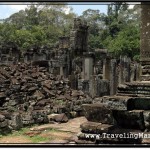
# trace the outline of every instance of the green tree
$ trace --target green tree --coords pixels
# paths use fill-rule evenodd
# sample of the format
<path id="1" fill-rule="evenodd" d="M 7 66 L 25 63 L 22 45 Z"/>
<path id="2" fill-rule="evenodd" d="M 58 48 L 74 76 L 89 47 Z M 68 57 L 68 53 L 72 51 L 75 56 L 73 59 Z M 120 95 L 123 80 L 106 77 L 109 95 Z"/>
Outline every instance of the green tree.
<path id="1" fill-rule="evenodd" d="M 101 39 L 103 44 L 103 47 L 107 48 L 108 50 L 114 54 L 114 56 L 118 57 L 121 55 L 127 55 L 132 58 L 139 55 L 140 43 L 140 35 L 139 33 L 140 29 L 139 27 L 140 21 L 139 15 L 140 17 L 140 11 L 139 7 L 135 6 L 133 9 L 129 9 L 128 5 L 127 4 L 119 3 L 118 2 L 116 3 L 108 6 L 108 15 L 104 17 L 105 25 L 106 23 L 106 28 L 102 31 L 101 35 Z"/>
<path id="2" fill-rule="evenodd" d="M 104 28 L 104 23 L 103 19 L 105 15 L 100 13 L 100 11 L 98 10 L 97 10 L 90 9 L 86 10 L 82 13 L 81 18 L 87 21 L 87 22 L 89 26 L 89 45 L 91 49 L 99 48 L 103 48 L 101 41 L 100 32 L 101 34 L 101 32 Z"/>
<path id="3" fill-rule="evenodd" d="M 60 36 L 65 35 L 63 36 L 68 36 L 73 22 L 73 18 L 76 16 L 72 11 L 66 4 L 59 5 L 55 3 L 51 3 L 45 2 L 47 3 L 35 3 L 31 5 L 30 5 L 25 9 L 13 14 L 8 18 L 7 18 L 3 24 L 1 24 L 1 29 L 0 38 L 3 39 L 0 43 L 5 43 L 6 41 L 7 40 L 12 42 L 16 44 L 21 50 L 26 49 L 35 45 L 39 47 L 42 46 L 47 46 L 51 47 L 54 46 Z M 67 9 L 70 9 L 70 13 L 66 13 Z"/>
<path id="4" fill-rule="evenodd" d="M 139 36 L 140 38 L 139 34 L 139 30 L 137 29 L 133 26 L 127 26 L 127 27 L 123 29 L 123 30 L 119 32 L 116 38 L 110 40 L 109 44 L 108 45 L 108 49 L 111 51 L 109 52 L 113 52 L 115 56 L 119 57 L 121 55 L 126 55 L 132 58 L 136 55 L 140 54 L 139 53 L 139 39 L 140 41 Z"/>

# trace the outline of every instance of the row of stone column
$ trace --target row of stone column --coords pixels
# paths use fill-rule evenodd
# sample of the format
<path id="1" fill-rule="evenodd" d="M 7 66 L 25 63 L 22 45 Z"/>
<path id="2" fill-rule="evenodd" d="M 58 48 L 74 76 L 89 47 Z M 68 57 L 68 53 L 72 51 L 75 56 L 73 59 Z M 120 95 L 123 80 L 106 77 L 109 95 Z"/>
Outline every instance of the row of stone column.
<path id="1" fill-rule="evenodd" d="M 131 67 L 131 59 L 126 56 L 121 56 L 119 61 L 118 64 L 116 59 L 109 60 L 111 59 L 107 59 L 104 61 L 103 72 L 103 79 L 109 80 L 110 82 L 110 95 L 115 95 L 117 91 L 117 86 L 120 84 L 124 84 L 126 82 L 136 81 L 140 80 L 140 64 L 136 63 L 134 63 Z"/>
<path id="2" fill-rule="evenodd" d="M 125 82 L 138 81 L 140 76 L 140 65 L 137 63 L 131 64 L 131 59 L 126 56 L 122 57 L 121 55 L 119 62 L 115 59 L 106 58 L 103 63 L 103 79 L 99 78 L 101 77 L 97 75 L 94 75 L 94 58 L 92 53 L 87 53 L 84 55 L 83 70 L 83 77 L 84 81 L 82 84 L 83 88 L 82 90 L 88 91 L 89 88 L 89 92 L 92 97 L 98 96 L 108 95 L 115 95 L 117 91 L 117 88 L 119 84 L 124 84 Z M 78 89 L 78 76 L 76 75 L 71 75 L 70 78 L 71 83 L 71 87 L 74 89 Z"/>

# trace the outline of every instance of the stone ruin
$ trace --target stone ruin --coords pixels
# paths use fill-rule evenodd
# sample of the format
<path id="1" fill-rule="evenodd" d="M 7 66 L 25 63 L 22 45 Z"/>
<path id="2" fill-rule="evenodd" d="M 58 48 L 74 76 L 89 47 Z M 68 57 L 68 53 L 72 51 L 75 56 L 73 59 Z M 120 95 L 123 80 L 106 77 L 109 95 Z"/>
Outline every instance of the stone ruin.
<path id="1" fill-rule="evenodd" d="M 13 63 L 17 63 L 20 59 L 21 54 L 17 46 L 11 42 L 9 42 L 8 41 L 7 46 L 3 47 L 1 47 L 0 56 L 1 65 L 4 64 L 11 64 L 13 61 Z"/>
<path id="2" fill-rule="evenodd" d="M 14 54 L 16 53 L 10 54 L 15 51 L 13 47 L 7 50 L 8 57 L 16 56 L 16 61 L 12 60 L 8 63 L 8 60 L 4 60 L 0 65 L 0 131 L 1 134 L 5 134 L 13 130 L 17 130 L 25 126 L 29 126 L 36 123 L 39 124 L 44 123 L 48 123 L 54 121 L 60 122 L 64 122 L 68 121 L 68 119 L 83 115 L 81 105 L 87 103 L 92 103 L 92 98 L 77 88 L 78 83 L 78 73 L 75 74 L 77 66 L 80 65 L 74 56 L 75 51 L 77 55 L 82 54 L 86 49 L 87 44 L 85 43 L 87 31 L 87 26 L 79 19 L 75 19 L 74 22 L 75 24 L 73 30 L 75 34 L 74 39 L 72 34 L 70 38 L 68 37 L 60 37 L 59 40 L 58 45 L 51 50 L 49 50 L 45 47 L 34 47 L 25 51 L 21 55 L 19 50 L 15 52 L 19 55 Z M 78 43 L 78 47 L 72 47 L 71 43 Z M 79 36 L 83 42 L 75 41 L 79 40 Z M 5 52 L 1 50 L 2 54 L 1 56 L 5 54 Z"/>
<path id="3" fill-rule="evenodd" d="M 23 63 L 15 65 L 6 65 L 0 68 L 0 115 L 0 129 L 5 132 L 9 127 L 9 130 L 14 129 L 19 129 L 24 126 L 28 125 L 46 123 L 53 121 L 50 114 L 56 113 L 57 114 L 63 114 L 63 115 L 59 120 L 59 122 L 64 122 L 68 120 L 64 120 L 64 115 L 68 118 L 73 118 L 82 115 L 81 105 L 85 103 L 91 103 L 92 101 L 90 97 L 79 90 L 74 90 L 70 88 L 69 84 L 69 80 L 63 79 L 59 76 L 54 75 L 49 73 L 46 67 L 33 66 L 29 63 Z"/>
<path id="4" fill-rule="evenodd" d="M 88 46 L 88 27 L 87 23 L 79 18 L 74 18 L 74 25 L 70 33 L 70 37 L 60 37 L 57 44 L 53 48 L 49 49 L 46 47 L 34 47 L 21 54 L 17 49 L 17 59 L 11 60 L 8 64 L 8 60 L 3 61 L 0 65 L 0 123 L 0 133 L 6 133 L 12 130 L 17 130 L 24 126 L 28 126 L 37 123 L 49 123 L 53 121 L 62 122 L 66 122 L 71 118 L 85 115 L 88 121 L 81 125 L 81 132 L 78 136 L 76 143 L 137 143 L 146 142 L 142 139 L 113 139 L 107 138 L 103 139 L 89 138 L 85 138 L 86 134 L 90 134 L 115 133 L 139 133 L 144 133 L 150 129 L 149 104 L 149 66 L 149 50 L 144 47 L 144 45 L 148 44 L 149 34 L 141 34 L 141 64 L 131 62 L 130 58 L 121 55 L 119 60 L 114 59 L 111 54 L 105 49 L 96 49 L 92 52 Z M 149 8 L 143 4 L 142 14 L 146 14 Z M 13 56 L 10 54 L 16 55 L 14 50 L 7 53 L 7 57 Z M 140 31 L 147 33 L 148 29 L 143 27 Z M 143 21 L 143 16 L 142 21 L 146 24 L 150 21 L 147 19 Z M 2 51 L 1 56 L 5 53 Z"/>
<path id="5" fill-rule="evenodd" d="M 127 57 L 120 58 L 119 68 L 120 72 L 117 72 L 117 62 L 115 59 L 111 59 L 106 65 L 110 64 L 111 68 L 109 69 L 105 66 L 103 71 L 109 72 L 110 70 L 110 75 L 103 73 L 107 80 L 109 77 L 110 83 L 110 96 L 96 97 L 93 104 L 84 104 L 83 106 L 84 114 L 88 121 L 81 125 L 81 133 L 78 134 L 78 139 L 75 143 L 105 144 L 149 144 L 150 142 L 147 136 L 150 134 L 150 80 L 149 82 L 150 76 L 149 72 L 150 70 L 149 66 L 150 64 L 150 48 L 149 44 L 150 34 L 149 35 L 150 29 L 149 30 L 150 19 L 149 15 L 150 11 L 150 5 L 142 4 L 141 7 L 141 23 L 141 68 L 136 63 L 131 70 L 131 64 Z M 124 135 L 128 138 L 121 138 L 120 136 L 116 137 L 111 137 L 112 134 L 119 134 L 122 136 Z M 101 138 L 97 135 L 101 135 L 106 134 Z M 134 137 L 138 134 L 141 136 Z M 144 135 L 146 135 L 144 139 Z"/>

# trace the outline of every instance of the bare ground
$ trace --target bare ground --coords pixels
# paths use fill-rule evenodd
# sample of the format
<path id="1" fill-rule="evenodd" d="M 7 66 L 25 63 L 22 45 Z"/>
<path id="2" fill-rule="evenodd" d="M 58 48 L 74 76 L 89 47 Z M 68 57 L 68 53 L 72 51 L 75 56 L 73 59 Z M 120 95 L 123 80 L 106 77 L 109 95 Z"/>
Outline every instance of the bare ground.
<path id="1" fill-rule="evenodd" d="M 66 123 L 56 124 L 48 124 L 40 125 L 35 127 L 29 128 L 23 133 L 22 133 L 19 135 L 11 134 L 7 136 L 2 136 L 0 139 L 0 144 L 5 144 L 5 143 L 9 144 L 14 143 L 35 143 L 56 143 L 54 144 L 58 143 L 62 144 L 66 143 L 73 142 L 76 138 L 77 133 L 80 132 L 80 125 L 85 122 L 87 121 L 85 117 L 79 117 L 70 120 Z"/>

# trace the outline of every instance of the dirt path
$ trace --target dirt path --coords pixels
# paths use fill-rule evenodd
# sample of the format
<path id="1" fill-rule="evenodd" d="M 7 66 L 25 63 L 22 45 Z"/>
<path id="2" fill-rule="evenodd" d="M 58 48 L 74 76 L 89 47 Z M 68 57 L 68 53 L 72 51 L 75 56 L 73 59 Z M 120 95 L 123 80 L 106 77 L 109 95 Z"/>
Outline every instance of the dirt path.
<path id="1" fill-rule="evenodd" d="M 80 125 L 85 122 L 87 121 L 85 117 L 77 117 L 79 118 L 75 118 L 70 120 L 66 123 L 56 124 L 47 124 L 36 127 L 29 129 L 32 131 L 41 131 L 52 128 L 55 129 L 59 130 L 60 131 L 64 131 L 69 132 L 76 133 L 80 132 Z"/>
<path id="2" fill-rule="evenodd" d="M 17 134 L 13 133 L 14 134 L 6 136 L 2 136 L 0 139 L 0 144 L 5 144 L 5 143 L 9 144 L 14 143 L 47 143 L 51 144 L 54 143 L 63 144 L 71 142 L 73 142 L 76 138 L 77 133 L 80 132 L 80 126 L 82 123 L 87 121 L 85 117 L 80 117 L 69 120 L 67 123 L 55 124 L 47 124 L 36 126 L 37 127 L 27 128 L 24 132 L 20 132 L 20 130 Z M 19 136 L 18 134 L 19 132 Z"/>
<path id="3" fill-rule="evenodd" d="M 4 138 L 0 139 L 0 143 L 10 143 L 8 144 L 13 143 L 31 143 L 31 140 L 30 140 L 22 135 L 23 136 L 9 137 L 2 137 Z"/>

